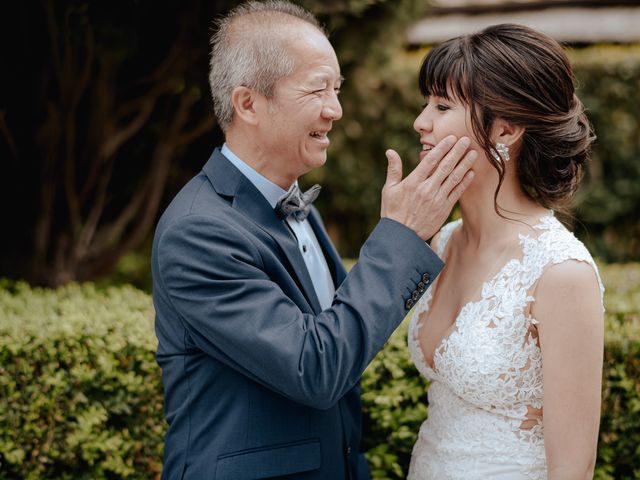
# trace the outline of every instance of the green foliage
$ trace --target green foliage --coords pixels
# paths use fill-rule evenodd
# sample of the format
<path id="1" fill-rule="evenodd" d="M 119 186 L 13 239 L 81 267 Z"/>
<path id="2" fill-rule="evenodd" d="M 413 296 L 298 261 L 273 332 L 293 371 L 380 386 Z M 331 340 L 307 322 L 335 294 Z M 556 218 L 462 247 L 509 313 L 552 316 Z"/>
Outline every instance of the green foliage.
<path id="1" fill-rule="evenodd" d="M 109 286 L 114 286 L 127 284 L 151 294 L 152 288 L 152 277 L 150 264 L 151 252 L 151 242 L 146 242 L 142 247 L 125 254 L 117 263 L 112 274 L 95 283 L 100 288 L 106 288 Z"/>
<path id="2" fill-rule="evenodd" d="M 595 478 L 601 480 L 640 479 L 640 264 L 602 266 L 601 271 L 605 287 L 606 327 L 602 414 L 598 455 Z M 374 480 L 406 478 L 412 446 L 416 440 L 420 425 L 427 418 L 426 390 L 428 382 L 420 376 L 410 360 L 406 344 L 408 322 L 406 319 L 368 368 L 363 377 L 363 405 L 365 420 L 365 445 Z"/>
<path id="3" fill-rule="evenodd" d="M 640 208 L 640 117 L 637 112 L 640 101 L 640 45 L 627 46 L 596 46 L 570 52 L 578 83 L 578 93 L 586 106 L 588 115 L 593 124 L 597 136 L 588 179 L 577 199 L 577 217 L 582 224 L 577 232 L 594 254 L 608 261 L 627 261 L 640 259 L 640 224 L 637 213 Z"/>
<path id="4" fill-rule="evenodd" d="M 390 339 L 384 349 L 369 366 L 362 379 L 362 397 L 365 419 L 365 425 L 363 433 L 363 447 L 367 454 L 373 479 L 406 478 L 407 471 L 412 447 L 416 440 L 420 426 L 427 416 L 427 382 L 415 369 L 409 357 L 406 342 L 407 322 L 406 320 Z"/>
<path id="5" fill-rule="evenodd" d="M 162 414 L 162 393 L 160 375 L 154 356 L 156 345 L 152 327 L 152 308 L 149 296 L 130 287 L 100 290 L 90 285 L 72 285 L 56 290 L 31 289 L 24 283 L 3 283 L 0 289 L 0 479 L 16 478 L 35 479 L 45 478 L 68 479 L 124 478 L 137 479 L 156 477 L 161 468 L 162 439 L 165 426 Z"/>
<path id="6" fill-rule="evenodd" d="M 604 269 L 604 281 L 608 291 L 605 297 L 607 326 L 604 365 L 603 398 L 598 463 L 595 478 L 611 480 L 640 479 L 640 264 L 633 265 L 612 265 Z"/>

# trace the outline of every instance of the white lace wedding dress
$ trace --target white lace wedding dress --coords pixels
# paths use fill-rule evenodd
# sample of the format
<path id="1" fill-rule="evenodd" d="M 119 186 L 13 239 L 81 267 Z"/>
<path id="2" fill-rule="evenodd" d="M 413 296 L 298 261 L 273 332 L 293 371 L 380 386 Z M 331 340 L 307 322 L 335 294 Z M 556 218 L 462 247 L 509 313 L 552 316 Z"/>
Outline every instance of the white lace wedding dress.
<path id="1" fill-rule="evenodd" d="M 432 369 L 426 362 L 418 340 L 422 320 L 428 311 L 434 288 L 438 289 L 437 280 L 418 303 L 410 322 L 408 340 L 411 357 L 421 374 L 430 380 L 428 418 L 422 425 L 411 458 L 408 480 L 483 479 L 535 480 L 547 478 L 542 422 L 543 392 L 541 354 L 534 331 L 537 321 L 527 312 L 534 299 L 531 295 L 532 288 L 548 266 L 572 259 L 587 262 L 595 269 L 602 294 L 604 290 L 594 261 L 584 246 L 553 215 L 542 218 L 534 228 L 537 234 L 519 236 L 523 257 L 510 260 L 492 279 L 484 283 L 480 299 L 465 304 L 455 321 L 454 328 L 435 348 Z M 458 220 L 443 226 L 436 252 L 442 256 L 451 233 L 462 223 Z"/>

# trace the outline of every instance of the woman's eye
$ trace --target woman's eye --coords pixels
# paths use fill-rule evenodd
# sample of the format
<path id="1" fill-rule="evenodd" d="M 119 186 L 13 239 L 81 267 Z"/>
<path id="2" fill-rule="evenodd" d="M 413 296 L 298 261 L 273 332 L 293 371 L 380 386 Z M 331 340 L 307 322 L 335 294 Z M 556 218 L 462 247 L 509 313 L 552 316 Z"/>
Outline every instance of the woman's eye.
<path id="1" fill-rule="evenodd" d="M 438 104 L 437 107 L 438 110 L 442 112 L 449 110 L 450 108 L 449 106 L 442 104 Z"/>

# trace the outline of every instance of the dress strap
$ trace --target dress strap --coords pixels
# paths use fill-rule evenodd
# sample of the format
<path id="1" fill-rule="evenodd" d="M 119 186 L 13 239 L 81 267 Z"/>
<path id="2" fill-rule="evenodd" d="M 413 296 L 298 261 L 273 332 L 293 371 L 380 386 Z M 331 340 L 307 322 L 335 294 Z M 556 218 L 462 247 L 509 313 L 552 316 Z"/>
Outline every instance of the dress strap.
<path id="1" fill-rule="evenodd" d="M 520 239 L 524 252 L 523 265 L 524 263 L 522 284 L 528 290 L 541 276 L 549 266 L 571 260 L 581 261 L 591 265 L 594 270 L 600 288 L 601 300 L 603 302 L 604 288 L 597 266 L 592 257 L 584 245 L 554 217 L 546 217 L 535 228 L 542 232 L 536 237 L 532 238 L 521 234 Z"/>

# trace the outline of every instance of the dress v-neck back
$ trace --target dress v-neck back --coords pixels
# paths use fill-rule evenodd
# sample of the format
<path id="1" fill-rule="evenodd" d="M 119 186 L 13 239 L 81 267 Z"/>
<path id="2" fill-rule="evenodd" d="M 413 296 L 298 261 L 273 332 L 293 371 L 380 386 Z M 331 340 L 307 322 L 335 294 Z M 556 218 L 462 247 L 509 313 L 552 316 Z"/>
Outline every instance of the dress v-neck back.
<path id="1" fill-rule="evenodd" d="M 533 230 L 538 235 L 518 235 L 523 257 L 510 259 L 493 277 L 483 283 L 479 299 L 473 299 L 462 306 L 452 325 L 435 346 L 431 367 L 426 361 L 419 340 L 422 319 L 428 313 L 433 293 L 429 289 L 417 304 L 409 325 L 408 344 L 411 357 L 420 373 L 429 380 L 429 417 L 422 426 L 412 456 L 409 479 L 468 479 L 481 478 L 542 480 L 547 477 L 543 436 L 542 406 L 543 394 L 541 349 L 531 332 L 537 321 L 528 313 L 535 299 L 531 294 L 534 286 L 548 266 L 570 260 L 584 261 L 592 265 L 597 275 L 597 267 L 584 245 L 553 216 L 542 217 Z M 442 256 L 451 235 L 461 224 L 460 220 L 444 225 L 435 252 Z M 432 288 L 438 289 L 437 279 Z M 603 288 L 598 275 L 602 294 Z"/>

